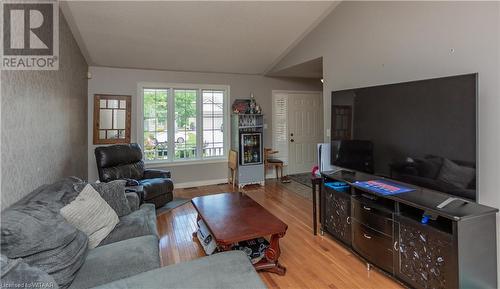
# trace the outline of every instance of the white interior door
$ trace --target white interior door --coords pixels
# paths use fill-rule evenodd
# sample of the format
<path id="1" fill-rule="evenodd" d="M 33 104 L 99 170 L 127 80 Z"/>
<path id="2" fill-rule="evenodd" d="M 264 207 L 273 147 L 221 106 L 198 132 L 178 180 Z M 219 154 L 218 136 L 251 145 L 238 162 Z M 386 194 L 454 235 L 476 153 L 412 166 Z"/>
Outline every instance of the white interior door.
<path id="1" fill-rule="evenodd" d="M 317 144 L 323 141 L 323 121 L 322 92 L 273 92 L 273 148 L 280 152 L 277 157 L 284 160 L 289 174 L 309 172 L 313 166 L 317 163 Z"/>
<path id="2" fill-rule="evenodd" d="M 313 166 L 317 163 L 317 144 L 323 141 L 323 110 L 321 93 L 290 93 L 288 100 L 289 160 L 289 174 L 309 172 Z"/>

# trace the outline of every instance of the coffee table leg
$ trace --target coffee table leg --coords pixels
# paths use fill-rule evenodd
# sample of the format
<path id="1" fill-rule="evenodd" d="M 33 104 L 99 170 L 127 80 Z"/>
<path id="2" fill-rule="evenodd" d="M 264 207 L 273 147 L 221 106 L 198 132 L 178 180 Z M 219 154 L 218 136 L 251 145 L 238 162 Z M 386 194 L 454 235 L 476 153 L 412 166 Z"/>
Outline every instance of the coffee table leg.
<path id="1" fill-rule="evenodd" d="M 265 257 L 260 261 L 254 265 L 256 270 L 261 270 L 270 272 L 275 273 L 282 276 L 286 274 L 286 268 L 280 264 L 279 264 L 278 260 L 281 253 L 279 245 L 279 239 L 283 237 L 284 233 L 280 234 L 275 234 L 271 236 L 270 244 L 265 253 Z"/>

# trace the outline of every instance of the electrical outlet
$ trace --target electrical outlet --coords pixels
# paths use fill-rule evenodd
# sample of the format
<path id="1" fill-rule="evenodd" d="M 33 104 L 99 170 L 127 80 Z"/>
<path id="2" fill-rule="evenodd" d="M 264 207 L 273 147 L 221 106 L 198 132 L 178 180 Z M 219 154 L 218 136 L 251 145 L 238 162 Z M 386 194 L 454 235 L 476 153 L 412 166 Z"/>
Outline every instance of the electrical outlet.
<path id="1" fill-rule="evenodd" d="M 326 129 L 326 136 L 329 137 L 331 136 L 331 131 L 328 127 L 328 129 Z"/>
<path id="2" fill-rule="evenodd" d="M 263 126 L 264 129 L 267 129 L 268 127 L 267 123 L 264 123 Z"/>

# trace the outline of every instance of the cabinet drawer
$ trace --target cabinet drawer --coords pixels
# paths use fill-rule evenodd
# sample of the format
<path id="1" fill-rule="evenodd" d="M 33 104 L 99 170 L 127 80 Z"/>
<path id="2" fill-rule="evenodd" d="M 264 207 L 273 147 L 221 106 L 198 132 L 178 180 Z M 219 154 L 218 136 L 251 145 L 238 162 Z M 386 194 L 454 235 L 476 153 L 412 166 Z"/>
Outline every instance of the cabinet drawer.
<path id="1" fill-rule="evenodd" d="M 367 202 L 362 202 L 356 198 L 352 198 L 352 217 L 360 223 L 366 225 L 371 228 L 383 233 L 391 237 L 393 236 L 393 225 L 392 212 L 385 210 L 381 209 L 374 205 Z"/>
<path id="2" fill-rule="evenodd" d="M 353 231 L 353 247 L 358 253 L 369 261 L 383 269 L 391 273 L 393 272 L 393 239 L 362 224 L 353 219 L 352 227 Z"/>

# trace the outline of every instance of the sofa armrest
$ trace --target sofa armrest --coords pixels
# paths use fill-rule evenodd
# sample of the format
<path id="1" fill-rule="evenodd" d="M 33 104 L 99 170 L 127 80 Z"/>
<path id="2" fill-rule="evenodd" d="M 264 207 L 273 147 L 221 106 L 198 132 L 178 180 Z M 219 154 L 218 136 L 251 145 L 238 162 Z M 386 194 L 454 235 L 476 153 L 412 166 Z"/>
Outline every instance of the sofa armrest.
<path id="1" fill-rule="evenodd" d="M 144 172 L 143 179 L 162 178 L 171 178 L 171 174 L 170 171 L 162 170 L 149 169 L 145 169 Z"/>
<path id="2" fill-rule="evenodd" d="M 139 210 L 140 200 L 140 199 L 137 193 L 135 192 L 127 192 L 125 194 L 131 210 L 132 212 L 137 210 L 138 208 Z"/>

